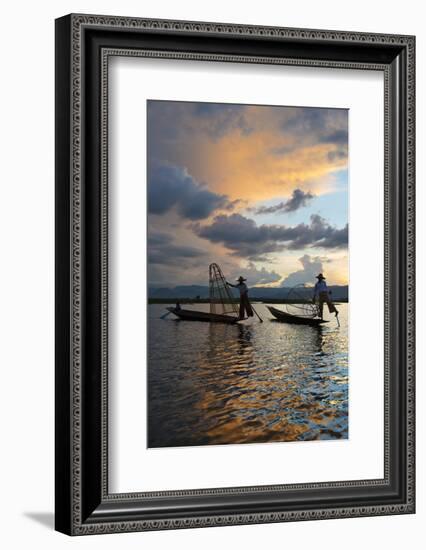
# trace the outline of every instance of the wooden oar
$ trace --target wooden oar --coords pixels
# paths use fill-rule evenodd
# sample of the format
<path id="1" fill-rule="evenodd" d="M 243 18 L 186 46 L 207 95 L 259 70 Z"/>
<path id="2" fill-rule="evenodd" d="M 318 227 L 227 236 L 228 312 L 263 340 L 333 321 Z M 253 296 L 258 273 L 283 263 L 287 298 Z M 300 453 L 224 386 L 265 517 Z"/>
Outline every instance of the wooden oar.
<path id="1" fill-rule="evenodd" d="M 263 323 L 263 321 L 259 315 L 256 310 L 253 306 L 254 305 L 250 304 L 251 307 L 254 312 L 261 323 Z"/>
<path id="2" fill-rule="evenodd" d="M 160 319 L 164 319 L 173 312 L 171 311 L 167 311 L 167 313 L 163 314 L 160 318 Z"/>

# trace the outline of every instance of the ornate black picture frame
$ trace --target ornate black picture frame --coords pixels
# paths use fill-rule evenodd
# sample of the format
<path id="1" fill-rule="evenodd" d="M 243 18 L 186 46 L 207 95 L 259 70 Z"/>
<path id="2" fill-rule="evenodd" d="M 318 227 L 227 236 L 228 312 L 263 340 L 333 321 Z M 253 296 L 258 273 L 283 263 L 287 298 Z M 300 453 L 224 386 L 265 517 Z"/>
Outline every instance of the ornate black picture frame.
<path id="1" fill-rule="evenodd" d="M 415 38 L 407 36 L 145 19 L 73 14 L 56 20 L 56 530 L 74 535 L 365 516 L 414 513 L 414 270 Z M 288 485 L 239 487 L 146 493 L 110 494 L 108 490 L 107 445 L 108 440 L 107 267 L 108 190 L 107 147 L 108 100 L 107 91 L 108 57 L 117 55 L 145 57 L 291 65 L 382 71 L 384 75 L 385 142 L 384 146 L 385 172 L 385 382 L 384 479 Z"/>

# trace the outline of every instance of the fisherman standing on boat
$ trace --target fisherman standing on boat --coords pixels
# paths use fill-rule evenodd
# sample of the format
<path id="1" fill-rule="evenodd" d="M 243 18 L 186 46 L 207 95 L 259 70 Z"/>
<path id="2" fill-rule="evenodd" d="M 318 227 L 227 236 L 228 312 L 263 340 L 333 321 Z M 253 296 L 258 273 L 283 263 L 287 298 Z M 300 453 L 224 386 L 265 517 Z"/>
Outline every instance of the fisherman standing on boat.
<path id="1" fill-rule="evenodd" d="M 331 291 L 329 291 L 326 283 L 325 278 L 321 272 L 316 278 L 319 279 L 315 285 L 314 290 L 313 303 L 318 302 L 320 318 L 323 319 L 323 307 L 325 302 L 328 307 L 329 313 L 335 313 L 336 318 L 338 315 L 338 311 L 334 305 L 330 297 Z"/>
<path id="2" fill-rule="evenodd" d="M 226 282 L 227 285 L 238 289 L 240 294 L 240 300 L 239 319 L 244 319 L 246 314 L 248 318 L 253 316 L 253 311 L 250 303 L 248 297 L 248 288 L 245 283 L 246 279 L 241 276 L 236 280 L 239 284 L 233 284 Z"/>

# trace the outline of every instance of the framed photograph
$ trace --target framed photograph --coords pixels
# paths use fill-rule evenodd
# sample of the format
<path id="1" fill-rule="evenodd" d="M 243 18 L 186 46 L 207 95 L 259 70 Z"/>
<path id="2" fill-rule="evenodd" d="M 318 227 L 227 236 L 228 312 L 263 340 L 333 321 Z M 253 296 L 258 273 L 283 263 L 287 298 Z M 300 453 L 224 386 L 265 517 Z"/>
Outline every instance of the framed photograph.
<path id="1" fill-rule="evenodd" d="M 72 14 L 56 20 L 56 530 L 74 535 L 414 513 L 414 301 L 415 37 L 405 36 Z"/>

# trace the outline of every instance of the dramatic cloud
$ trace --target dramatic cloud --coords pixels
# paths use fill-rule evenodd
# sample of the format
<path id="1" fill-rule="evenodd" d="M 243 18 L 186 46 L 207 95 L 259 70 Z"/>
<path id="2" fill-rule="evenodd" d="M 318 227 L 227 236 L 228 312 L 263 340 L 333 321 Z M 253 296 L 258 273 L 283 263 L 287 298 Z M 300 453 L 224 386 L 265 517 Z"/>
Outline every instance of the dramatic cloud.
<path id="1" fill-rule="evenodd" d="M 231 279 L 235 279 L 241 275 L 243 275 L 247 280 L 247 284 L 250 286 L 261 285 L 265 285 L 277 282 L 281 280 L 281 275 L 280 275 L 274 271 L 269 271 L 263 267 L 259 269 L 253 262 L 249 262 L 246 267 L 238 267 L 232 272 Z"/>
<path id="2" fill-rule="evenodd" d="M 279 156 L 288 155 L 301 148 L 316 144 L 317 145 L 322 144 L 328 147 L 327 158 L 331 165 L 340 164 L 347 160 L 348 150 L 348 130 L 347 111 L 343 109 L 326 109 L 304 108 L 297 111 L 295 110 L 291 112 L 290 116 L 285 117 L 281 125 L 282 132 L 286 136 L 290 133 L 293 139 L 290 143 L 279 147 L 274 147 L 269 151 L 274 155 Z"/>
<path id="3" fill-rule="evenodd" d="M 301 137 L 305 140 L 309 139 L 313 142 L 329 143 L 339 145 L 348 143 L 348 111 L 344 109 L 310 108 L 294 108 L 284 119 L 281 125 L 282 131 L 286 134 L 291 132 L 293 136 Z"/>
<path id="4" fill-rule="evenodd" d="M 312 215 L 309 225 L 302 223 L 292 227 L 283 225 L 257 225 L 255 221 L 236 213 L 229 215 L 222 215 L 216 216 L 210 225 L 193 224 L 193 229 L 197 235 L 212 242 L 222 244 L 236 255 L 256 260 L 265 255 L 285 249 L 303 249 L 308 247 L 331 248 L 342 248 L 347 246 L 348 238 L 348 225 L 340 229 L 331 225 L 319 215 Z"/>
<path id="5" fill-rule="evenodd" d="M 217 209 L 231 209 L 233 203 L 229 201 L 226 195 L 221 195 L 210 191 L 204 186 L 192 178 L 185 169 L 180 167 L 166 164 L 154 164 L 149 171 L 148 198 L 148 211 L 152 214 L 163 214 L 175 207 L 181 216 L 190 220 L 199 220 L 207 218 Z"/>
<path id="6" fill-rule="evenodd" d="M 344 142 L 348 127 L 348 112 L 343 109 L 328 109 L 187 102 L 171 101 L 148 101 L 148 162 L 166 162 L 179 166 L 184 166 L 197 182 L 207 181 L 210 191 L 233 199 L 244 198 L 252 203 L 289 196 L 294 187 L 320 195 L 331 192 L 334 184 L 333 173 L 347 168 L 347 146 Z"/>
<path id="7" fill-rule="evenodd" d="M 252 209 L 256 214 L 268 214 L 280 212 L 285 213 L 293 212 L 305 206 L 314 198 L 313 194 L 309 192 L 305 192 L 300 189 L 295 189 L 292 194 L 290 199 L 268 207 L 266 206 L 262 206 L 258 208 Z"/>
<path id="8" fill-rule="evenodd" d="M 235 130 L 243 137 L 249 135 L 253 130 L 247 121 L 246 112 L 246 105 L 215 103 L 168 101 L 148 100 L 148 122 L 149 136 L 156 155 L 165 143 L 183 138 L 200 138 L 200 135 L 213 141 L 217 141 Z"/>
<path id="9" fill-rule="evenodd" d="M 242 264 L 234 257 L 227 259 L 218 258 L 214 252 L 192 246 L 179 245 L 174 242 L 175 236 L 167 233 L 150 230 L 148 237 L 148 268 L 150 284 L 166 283 L 170 285 L 179 284 L 187 284 L 189 272 L 191 283 L 206 285 L 208 281 L 208 265 L 214 261 L 219 261 L 228 280 L 232 281 L 243 274 L 250 286 L 263 285 L 279 282 L 282 277 L 276 271 L 257 266 L 252 262 Z"/>
<path id="10" fill-rule="evenodd" d="M 323 267 L 323 263 L 330 261 L 328 259 L 316 256 L 314 258 L 307 254 L 298 259 L 303 268 L 297 271 L 291 273 L 282 281 L 281 286 L 292 287 L 300 284 L 304 284 L 308 283 L 313 284 L 316 282 L 315 277 L 320 273 L 324 271 Z"/>
<path id="11" fill-rule="evenodd" d="M 245 109 L 245 105 L 232 105 L 212 103 L 193 103 L 193 115 L 198 116 L 201 121 L 201 125 L 205 133 L 214 140 L 220 139 L 233 130 L 238 130 L 244 136 L 249 135 L 253 130 L 248 124 L 247 120 L 244 114 Z"/>
<path id="12" fill-rule="evenodd" d="M 148 246 L 149 247 L 156 247 L 170 244 L 173 240 L 172 236 L 170 234 L 150 231 L 148 235 L 148 240 L 147 238 Z"/>
<path id="13" fill-rule="evenodd" d="M 333 130 L 319 137 L 319 141 L 323 143 L 332 143 L 338 145 L 347 145 L 348 141 L 348 131 L 347 127 L 345 128 Z"/>
<path id="14" fill-rule="evenodd" d="M 177 245 L 169 245 L 160 249 L 150 249 L 148 256 L 149 262 L 155 264 L 176 264 L 177 260 L 184 259 L 186 262 L 188 259 L 199 258 L 205 255 L 204 251 L 193 247 L 188 247 Z M 182 263 L 182 269 L 188 268 L 188 263 Z"/>
<path id="15" fill-rule="evenodd" d="M 342 160 L 346 160 L 348 154 L 347 147 L 343 147 L 334 150 L 327 153 L 327 157 L 330 163 L 332 164 L 336 162 L 338 162 Z"/>
<path id="16" fill-rule="evenodd" d="M 348 111 L 344 109 L 249 105 L 152 100 L 147 103 L 147 143 L 149 231 L 149 275 L 151 284 L 187 284 L 191 282 L 205 283 L 210 262 L 217 261 L 229 277 L 241 274 L 247 276 L 250 285 L 260 284 L 281 285 L 282 277 L 302 269 L 297 258 L 310 253 L 310 262 L 316 262 L 325 255 L 333 261 L 327 265 L 328 279 L 345 283 L 347 279 L 347 251 L 348 229 L 346 223 L 348 175 Z M 325 218 L 314 216 L 308 218 L 317 203 Z M 258 214 L 271 214 L 266 224 L 261 224 Z M 293 212 L 291 224 L 278 216 Z"/>
<path id="17" fill-rule="evenodd" d="M 173 242 L 173 238 L 171 235 L 163 233 L 153 233 L 151 232 L 148 237 L 148 260 L 150 264 L 173 265 L 179 265 L 179 261 L 183 271 L 193 259 L 197 259 L 197 263 L 199 263 L 199 259 L 205 255 L 205 251 L 195 247 L 175 244 Z"/>

